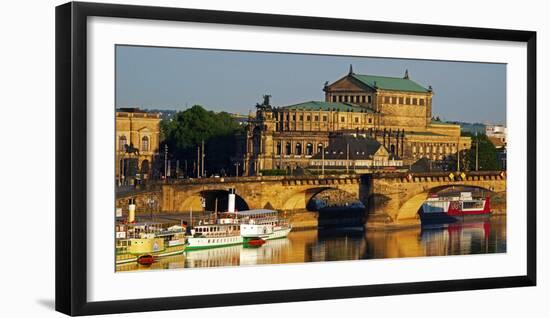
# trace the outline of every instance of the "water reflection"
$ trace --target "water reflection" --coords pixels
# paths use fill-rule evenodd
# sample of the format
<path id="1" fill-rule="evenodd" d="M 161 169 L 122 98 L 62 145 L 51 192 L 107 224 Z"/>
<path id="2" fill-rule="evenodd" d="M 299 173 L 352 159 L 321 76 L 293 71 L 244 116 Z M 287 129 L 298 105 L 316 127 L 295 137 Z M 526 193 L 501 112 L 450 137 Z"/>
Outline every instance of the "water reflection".
<path id="1" fill-rule="evenodd" d="M 489 220 L 464 223 L 434 225 L 396 230 L 372 231 L 364 231 L 362 227 L 320 230 L 294 231 L 286 238 L 269 241 L 259 248 L 246 248 L 242 245 L 186 252 L 185 254 L 164 258 L 150 266 L 144 266 L 133 264 L 118 266 L 116 271 L 208 267 L 311 262 L 368 259 L 476 254 L 485 253 L 506 253 L 506 217 L 493 217 Z"/>

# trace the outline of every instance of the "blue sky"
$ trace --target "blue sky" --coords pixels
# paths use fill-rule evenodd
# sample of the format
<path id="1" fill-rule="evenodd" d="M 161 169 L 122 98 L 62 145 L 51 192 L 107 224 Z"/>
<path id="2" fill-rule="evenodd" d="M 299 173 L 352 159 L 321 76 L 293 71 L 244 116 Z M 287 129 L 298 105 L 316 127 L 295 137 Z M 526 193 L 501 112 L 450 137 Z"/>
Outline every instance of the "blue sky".
<path id="1" fill-rule="evenodd" d="M 323 86 L 326 81 L 332 82 L 346 75 L 351 63 L 355 73 L 401 77 L 407 68 L 411 79 L 426 87 L 431 84 L 434 90 L 433 114 L 449 121 L 506 123 L 506 65 L 501 64 L 403 59 L 274 53 L 129 46 L 116 46 L 116 107 L 132 107 L 182 110 L 197 104 L 211 110 L 245 114 L 266 94 L 272 95 L 271 103 L 275 106 L 283 106 L 310 100 L 324 100 Z"/>

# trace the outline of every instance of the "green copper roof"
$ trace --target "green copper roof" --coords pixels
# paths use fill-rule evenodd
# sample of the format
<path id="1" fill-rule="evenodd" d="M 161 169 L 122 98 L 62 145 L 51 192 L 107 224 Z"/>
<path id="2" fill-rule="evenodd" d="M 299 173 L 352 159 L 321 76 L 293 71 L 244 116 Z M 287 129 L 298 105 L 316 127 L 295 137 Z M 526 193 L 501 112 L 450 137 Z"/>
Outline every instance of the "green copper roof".
<path id="1" fill-rule="evenodd" d="M 354 112 L 365 112 L 372 113 L 373 111 L 367 108 L 361 107 L 357 105 L 349 103 L 334 102 L 314 101 L 309 101 L 301 103 L 282 107 L 283 109 L 302 110 L 314 110 L 329 111 L 331 110 L 336 111 L 340 111 L 345 112 L 343 111 Z"/>
<path id="2" fill-rule="evenodd" d="M 390 77 L 369 75 L 352 74 L 353 77 L 364 84 L 370 87 L 375 88 L 386 90 L 417 92 L 426 93 L 430 91 L 417 83 L 409 79 L 403 78 Z"/>

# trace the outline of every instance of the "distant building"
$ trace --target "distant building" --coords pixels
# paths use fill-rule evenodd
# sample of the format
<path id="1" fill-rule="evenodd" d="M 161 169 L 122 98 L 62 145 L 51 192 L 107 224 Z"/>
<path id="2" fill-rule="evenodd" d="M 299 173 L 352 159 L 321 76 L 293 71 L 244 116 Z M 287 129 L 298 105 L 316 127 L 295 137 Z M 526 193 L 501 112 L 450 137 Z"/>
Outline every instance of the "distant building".
<path id="1" fill-rule="evenodd" d="M 250 115 L 246 139 L 246 152 L 244 156 L 244 172 L 248 175 L 256 175 L 260 170 L 305 168 L 309 165 L 311 157 L 320 153 L 329 145 L 329 136 L 333 133 L 356 133 L 365 134 L 381 143 L 392 156 L 401 158 L 405 164 L 409 165 L 422 158 L 433 160 L 444 160 L 458 151 L 471 148 L 471 138 L 461 136 L 460 125 L 432 121 L 432 98 L 434 93 L 431 87 L 426 88 L 411 80 L 407 71 L 403 77 L 392 77 L 356 74 L 350 66 L 349 73 L 331 84 L 327 82 L 323 89 L 325 96 L 324 101 L 309 101 L 282 107 L 272 107 L 269 102 L 269 95 L 264 96 L 264 102 L 257 105 L 257 111 Z"/>
<path id="2" fill-rule="evenodd" d="M 497 149 L 500 149 L 507 146 L 507 129 L 504 125 L 494 124 L 486 124 L 485 132 L 488 138 L 493 144 Z"/>
<path id="3" fill-rule="evenodd" d="M 230 113 L 230 116 L 240 125 L 245 125 L 248 121 L 249 117 L 248 115 L 244 115 L 236 113 Z"/>
<path id="4" fill-rule="evenodd" d="M 115 145 L 116 161 L 116 179 L 121 184 L 132 184 L 135 179 L 146 179 L 150 177 L 151 170 L 154 159 L 159 154 L 160 132 L 160 113 L 151 113 L 143 111 L 138 108 L 121 108 L 116 110 L 116 141 Z"/>
<path id="5" fill-rule="evenodd" d="M 403 161 L 395 155 L 390 153 L 383 145 L 374 139 L 369 138 L 366 134 L 334 134 L 329 137 L 328 147 L 324 151 L 324 153 L 318 153 L 312 156 L 310 160 L 310 169 L 318 171 L 324 170 L 361 173 L 377 169 L 394 168 L 403 166 Z"/>

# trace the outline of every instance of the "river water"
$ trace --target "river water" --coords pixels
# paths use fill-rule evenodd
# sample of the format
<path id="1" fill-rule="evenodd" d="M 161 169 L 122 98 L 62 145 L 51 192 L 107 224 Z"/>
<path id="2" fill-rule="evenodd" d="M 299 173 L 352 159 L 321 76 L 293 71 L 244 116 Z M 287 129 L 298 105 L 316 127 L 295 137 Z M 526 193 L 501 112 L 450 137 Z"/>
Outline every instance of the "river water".
<path id="1" fill-rule="evenodd" d="M 506 253 L 506 216 L 493 216 L 488 220 L 463 223 L 445 224 L 427 227 L 420 226 L 397 230 L 365 230 L 361 227 L 354 227 L 323 230 L 304 230 L 291 232 L 287 238 L 269 241 L 259 248 L 246 248 L 240 245 L 213 249 L 190 251 L 180 255 L 163 258 L 149 266 L 130 264 L 117 266 L 117 271 L 210 267 L 312 262 L 410 257 L 457 255 L 493 253 Z"/>

